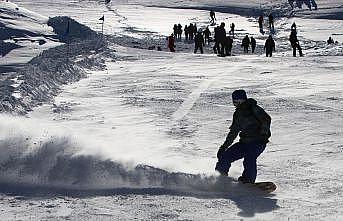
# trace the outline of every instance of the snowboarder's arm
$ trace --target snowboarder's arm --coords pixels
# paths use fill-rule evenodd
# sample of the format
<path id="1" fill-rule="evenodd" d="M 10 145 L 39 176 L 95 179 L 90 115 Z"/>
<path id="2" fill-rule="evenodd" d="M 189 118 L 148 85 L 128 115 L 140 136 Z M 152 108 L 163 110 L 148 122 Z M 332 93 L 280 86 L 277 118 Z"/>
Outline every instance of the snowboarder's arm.
<path id="1" fill-rule="evenodd" d="M 232 125 L 230 126 L 230 130 L 223 145 L 219 148 L 223 149 L 221 148 L 225 149 L 229 147 L 233 142 L 235 140 L 239 133 L 239 128 L 237 122 L 237 120 L 235 120 L 235 113 L 234 115 Z"/>

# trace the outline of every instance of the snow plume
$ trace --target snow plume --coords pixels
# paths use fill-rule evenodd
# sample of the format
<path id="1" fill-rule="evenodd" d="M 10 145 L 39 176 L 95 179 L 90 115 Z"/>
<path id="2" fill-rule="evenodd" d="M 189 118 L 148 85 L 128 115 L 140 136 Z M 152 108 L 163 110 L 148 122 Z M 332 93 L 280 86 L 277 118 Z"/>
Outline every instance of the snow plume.
<path id="1" fill-rule="evenodd" d="M 25 191 L 25 188 L 44 188 L 48 188 L 55 192 L 58 189 L 66 189 L 70 191 L 79 190 L 87 191 L 90 190 L 109 190 L 113 191 L 127 189 L 150 189 L 170 191 L 179 191 L 188 193 L 192 193 L 202 191 L 209 192 L 226 191 L 234 184 L 228 179 L 225 185 L 214 176 L 207 177 L 203 175 L 199 175 L 183 173 L 174 173 L 161 169 L 145 165 L 133 165 L 133 163 L 126 163 L 104 157 L 101 153 L 93 151 L 86 147 L 84 143 L 78 142 L 76 138 L 69 134 L 67 134 L 65 129 L 54 127 L 43 122 L 27 118 L 4 115 L 0 115 L 0 149 L 1 153 L 0 160 L 0 185 L 5 192 L 4 186 L 9 186 L 15 188 L 19 186 L 18 191 Z"/>

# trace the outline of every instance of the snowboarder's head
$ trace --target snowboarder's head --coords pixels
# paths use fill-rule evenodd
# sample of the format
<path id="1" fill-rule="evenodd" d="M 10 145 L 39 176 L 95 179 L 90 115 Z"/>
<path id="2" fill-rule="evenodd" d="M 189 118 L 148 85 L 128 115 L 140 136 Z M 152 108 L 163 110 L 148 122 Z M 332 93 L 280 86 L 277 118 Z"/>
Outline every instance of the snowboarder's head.
<path id="1" fill-rule="evenodd" d="M 225 27 L 225 23 L 223 21 L 220 25 L 220 27 Z"/>
<path id="2" fill-rule="evenodd" d="M 235 90 L 232 94 L 232 100 L 235 107 L 237 107 L 241 104 L 245 102 L 247 100 L 247 96 L 245 91 L 241 89 L 237 90 Z"/>

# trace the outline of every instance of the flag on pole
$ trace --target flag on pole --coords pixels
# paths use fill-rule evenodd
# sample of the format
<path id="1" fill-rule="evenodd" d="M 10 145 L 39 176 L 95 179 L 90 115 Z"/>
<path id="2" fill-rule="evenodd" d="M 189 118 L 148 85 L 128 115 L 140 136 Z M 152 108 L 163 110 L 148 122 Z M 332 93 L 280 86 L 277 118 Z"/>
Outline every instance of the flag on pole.
<path id="1" fill-rule="evenodd" d="M 98 20 L 100 20 L 104 21 L 104 15 Z"/>

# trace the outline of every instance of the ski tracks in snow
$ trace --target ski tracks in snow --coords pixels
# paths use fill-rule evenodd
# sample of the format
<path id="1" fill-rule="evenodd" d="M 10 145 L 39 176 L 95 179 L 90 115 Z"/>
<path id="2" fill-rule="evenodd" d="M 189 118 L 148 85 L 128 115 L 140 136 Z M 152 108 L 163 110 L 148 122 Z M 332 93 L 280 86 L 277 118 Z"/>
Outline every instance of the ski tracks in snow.
<path id="1" fill-rule="evenodd" d="M 178 121 L 185 117 L 190 111 L 203 92 L 207 90 L 214 82 L 216 82 L 222 78 L 225 73 L 225 75 L 229 74 L 228 73 L 226 72 L 219 74 L 215 77 L 209 78 L 200 83 L 200 85 L 194 90 L 190 94 L 183 102 L 179 108 L 173 113 L 172 118 L 173 120 Z M 240 69 L 238 68 L 240 67 L 235 67 L 231 69 L 229 73 L 232 73 L 233 73 Z"/>

